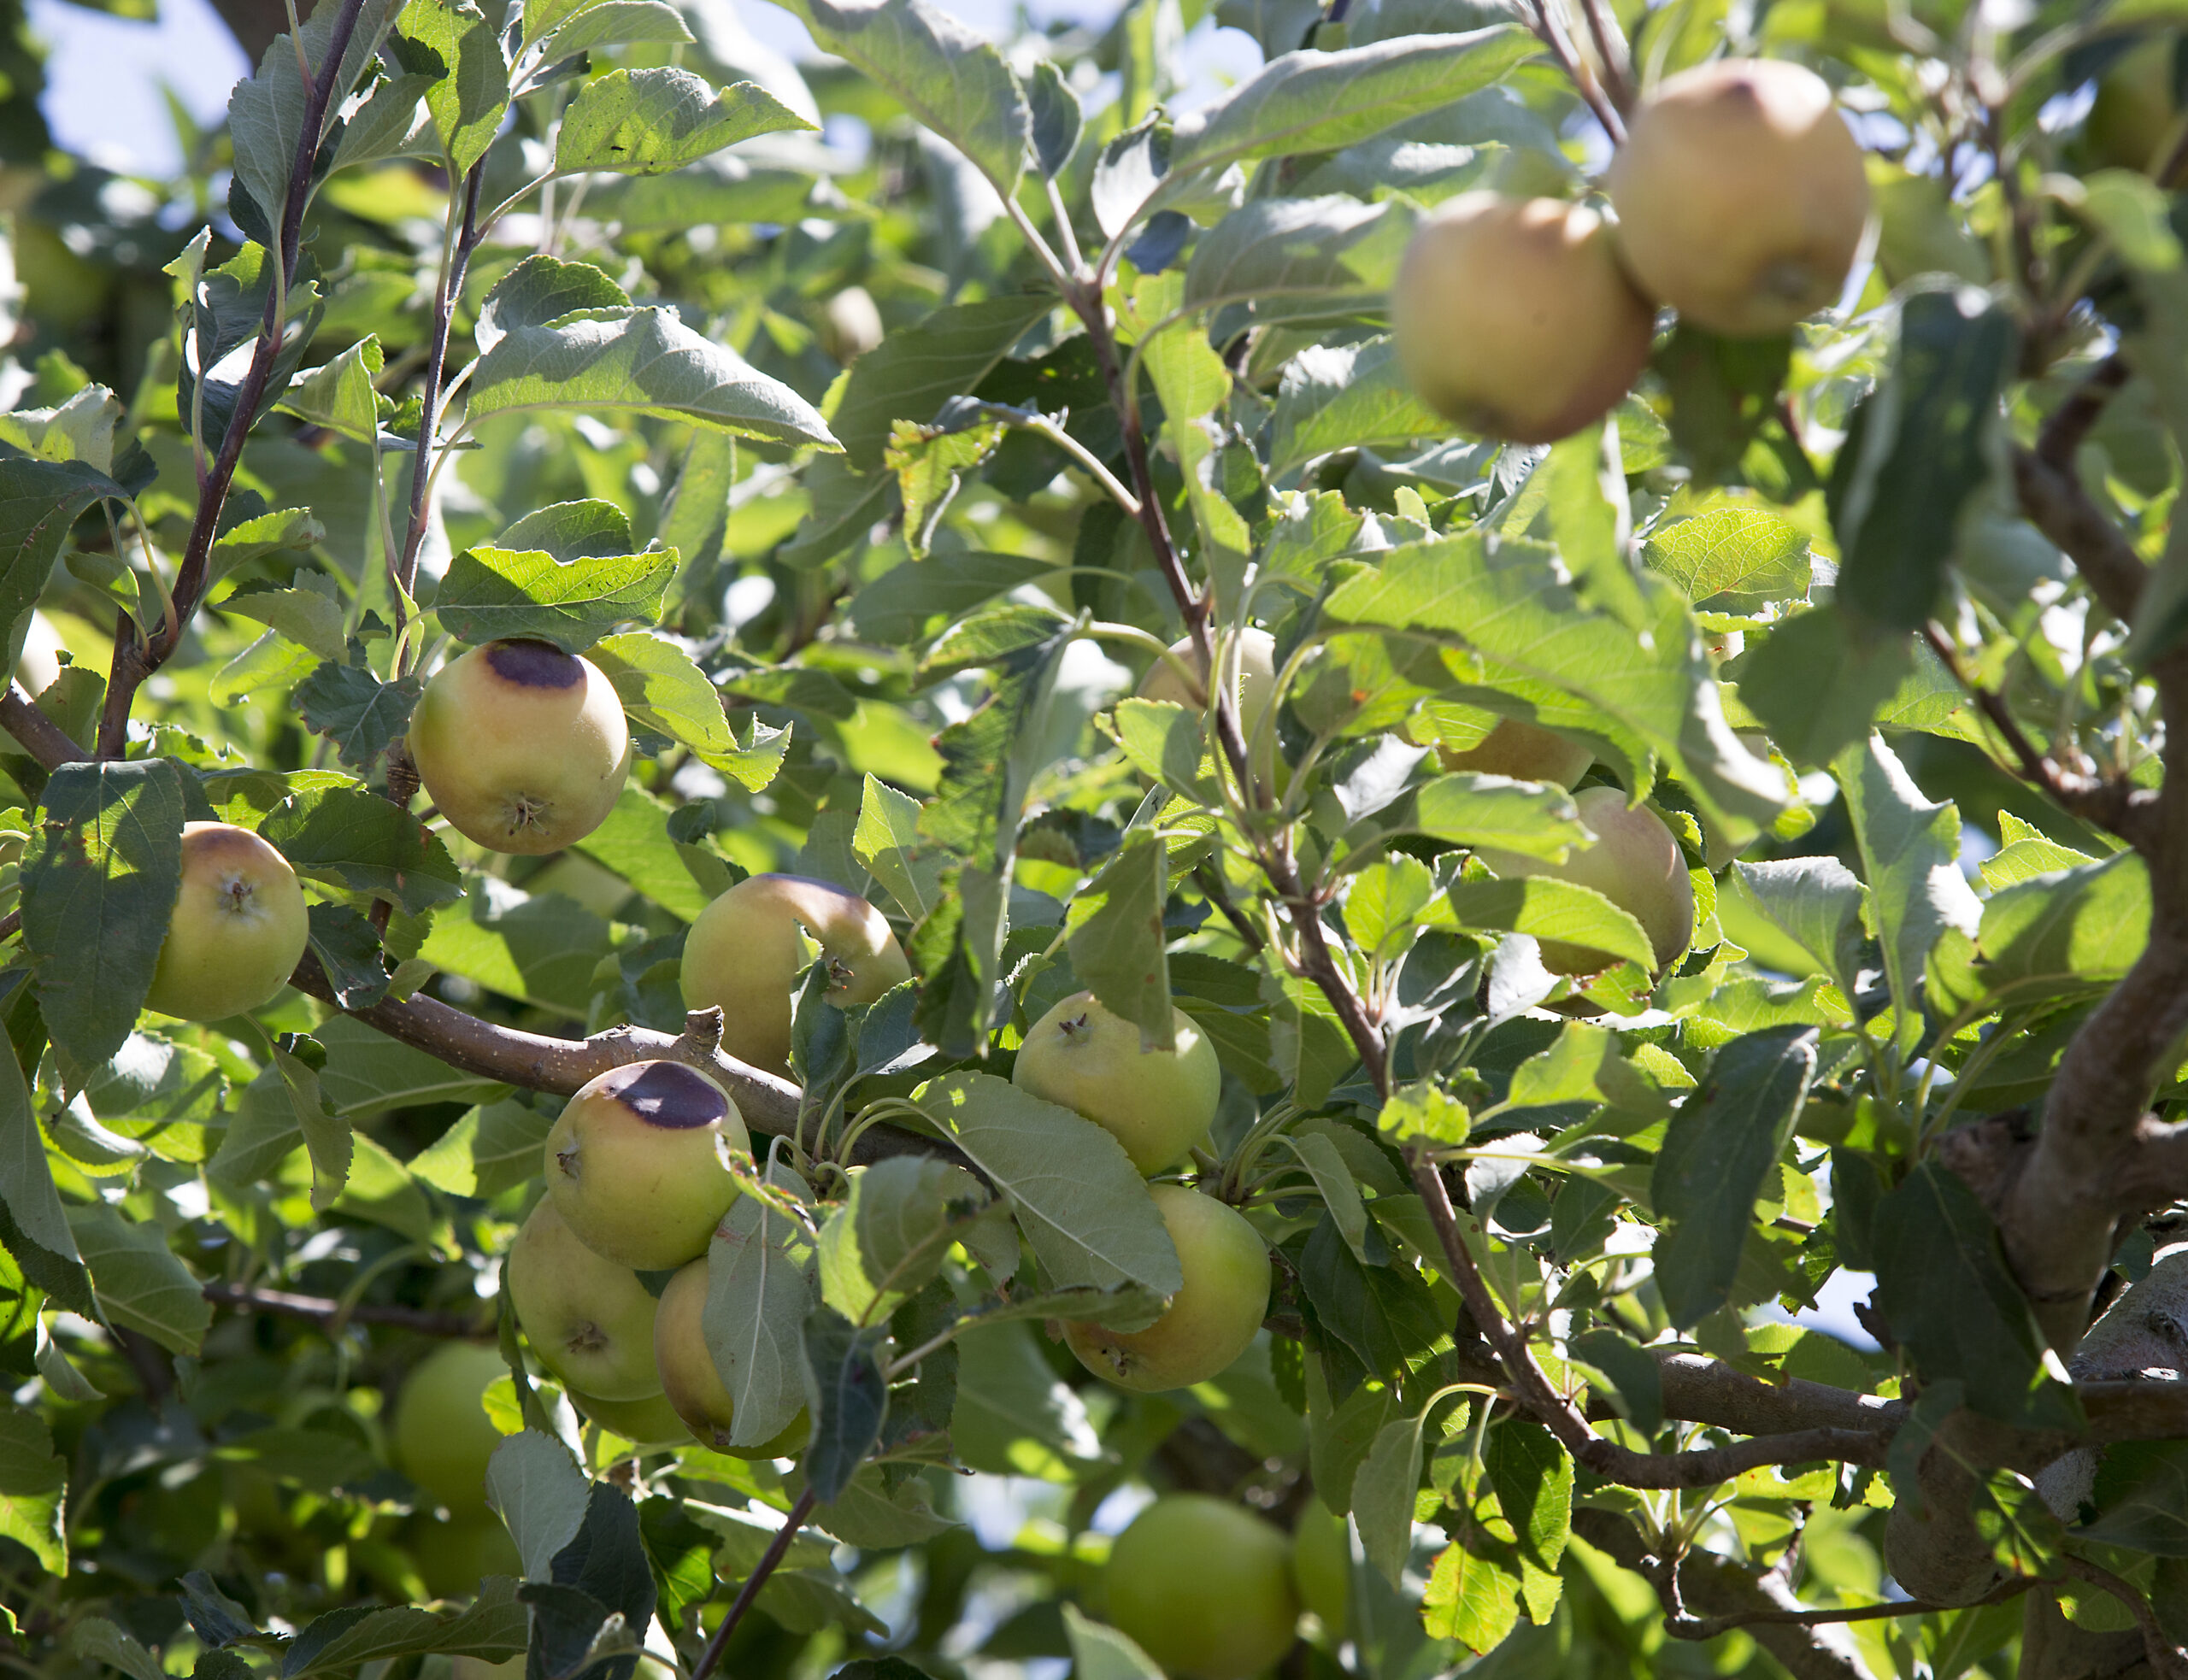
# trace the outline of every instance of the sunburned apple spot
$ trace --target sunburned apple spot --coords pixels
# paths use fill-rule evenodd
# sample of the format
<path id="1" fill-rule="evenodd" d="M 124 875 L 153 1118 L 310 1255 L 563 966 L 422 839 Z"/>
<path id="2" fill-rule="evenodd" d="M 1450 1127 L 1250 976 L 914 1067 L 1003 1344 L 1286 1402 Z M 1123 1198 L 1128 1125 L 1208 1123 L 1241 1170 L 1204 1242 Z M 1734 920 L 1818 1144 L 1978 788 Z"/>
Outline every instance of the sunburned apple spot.
<path id="1" fill-rule="evenodd" d="M 711 1125 L 720 1121 L 728 1111 L 727 1098 L 719 1087 L 681 1062 L 657 1061 L 615 1071 L 603 1081 L 603 1094 L 612 1096 L 649 1125 L 664 1129 L 685 1130 Z"/>
<path id="2" fill-rule="evenodd" d="M 490 644 L 485 650 L 487 661 L 495 673 L 510 683 L 526 687 L 563 690 L 583 682 L 585 666 L 579 659 L 545 643 L 532 640 L 513 640 Z"/>

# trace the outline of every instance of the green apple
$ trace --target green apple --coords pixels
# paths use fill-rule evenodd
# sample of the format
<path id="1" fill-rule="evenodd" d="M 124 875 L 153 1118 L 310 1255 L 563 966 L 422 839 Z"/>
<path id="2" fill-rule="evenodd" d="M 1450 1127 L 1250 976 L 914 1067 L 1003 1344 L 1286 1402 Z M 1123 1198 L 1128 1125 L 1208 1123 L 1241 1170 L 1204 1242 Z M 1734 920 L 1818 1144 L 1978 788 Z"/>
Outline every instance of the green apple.
<path id="1" fill-rule="evenodd" d="M 1601 785 L 1583 790 L 1573 796 L 1581 820 L 1598 837 L 1594 843 L 1573 849 L 1562 865 L 1485 847 L 1478 855 L 1502 877 L 1541 876 L 1563 879 L 1596 890 L 1634 917 L 1649 938 L 1659 972 L 1684 956 L 1692 936 L 1696 917 L 1692 885 L 1683 854 L 1669 829 L 1645 807 L 1629 807 L 1620 790 Z M 1597 972 L 1615 960 L 1608 954 L 1562 942 L 1542 941 L 1542 960 L 1552 973 L 1577 976 Z"/>
<path id="2" fill-rule="evenodd" d="M 651 1354 L 656 1300 L 631 1268 L 604 1259 L 576 1238 L 550 1196 L 543 1196 L 521 1227 L 506 1257 L 504 1279 L 517 1319 L 543 1365 L 567 1387 L 610 1401 L 636 1401 L 661 1392 Z"/>
<path id="3" fill-rule="evenodd" d="M 847 365 L 880 344 L 885 333 L 885 325 L 875 301 L 864 287 L 852 285 L 834 293 L 823 307 L 820 328 L 823 349 L 834 361 Z"/>
<path id="4" fill-rule="evenodd" d="M 1594 210 L 1553 199 L 1513 199 L 1487 191 L 1455 197 L 1420 225 L 1410 241 L 1391 295 L 1391 310 L 1398 365 L 1420 397 L 1446 419 L 1485 436 L 1530 444 L 1555 442 L 1597 420 L 1619 402 L 1648 361 L 1655 314 L 1618 266 L 1608 227 Z"/>
<path id="5" fill-rule="evenodd" d="M 820 955 L 828 960 L 832 1000 L 843 1007 L 873 1002 L 911 977 L 910 966 L 884 915 L 864 898 L 829 883 L 787 873 L 750 876 L 709 904 L 689 930 L 682 959 L 681 984 L 686 1007 L 696 1010 L 719 1006 L 724 1013 L 723 1049 L 739 1060 L 781 1076 L 789 1074 L 792 996 L 798 974 Z"/>
<path id="6" fill-rule="evenodd" d="M 1869 214 L 1870 191 L 1861 149 L 1836 108 L 1831 87 L 1809 69 L 1785 61 L 1727 59 L 1704 63 L 1668 78 L 1635 118 L 1607 173 L 1620 255 L 1642 291 L 1697 326 L 1730 336 L 1774 336 L 1834 302 L 1845 284 Z"/>
<path id="7" fill-rule="evenodd" d="M 1300 1507 L 1294 1529 L 1291 1562 L 1294 1582 L 1303 1605 L 1315 1615 L 1332 1640 L 1342 1640 L 1347 1630 L 1352 1560 L 1347 1519 L 1332 1513 L 1318 1497 L 1307 1500 Z"/>
<path id="8" fill-rule="evenodd" d="M 408 1548 L 429 1592 L 437 1599 L 474 1596 L 485 1576 L 522 1577 L 521 1556 L 501 1518 L 490 1512 L 483 1515 L 462 1517 L 448 1521 L 421 1517 L 408 1524 Z"/>
<path id="9" fill-rule="evenodd" d="M 409 1373 L 398 1393 L 393 1413 L 391 1440 L 397 1463 L 410 1480 L 457 1516 L 475 1516 L 486 1511 L 485 1478 L 489 1460 L 503 1438 L 480 1403 L 486 1388 L 508 1371 L 493 1346 L 450 1341 L 427 1354 Z"/>
<path id="10" fill-rule="evenodd" d="M 1247 626 L 1236 637 L 1237 686 L 1234 696 L 1242 734 L 1253 756 L 1256 776 L 1280 787 L 1287 768 L 1279 762 L 1273 728 L 1257 743 L 1256 735 L 1275 694 L 1274 637 L 1266 630 Z M 1179 704 L 1198 713 L 1203 708 L 1170 660 L 1158 659 L 1150 667 L 1138 689 L 1138 698 Z M 1196 661 L 1191 637 L 1171 643 L 1169 653 L 1190 669 Z"/>
<path id="11" fill-rule="evenodd" d="M 1593 749 L 1552 731 L 1518 719 L 1503 718 L 1478 745 L 1462 749 L 1438 748 L 1439 761 L 1445 771 L 1490 774 L 1572 788 L 1594 763 Z"/>
<path id="12" fill-rule="evenodd" d="M 1244 1352 L 1268 1314 L 1272 1266 L 1262 1236 L 1240 1213 L 1216 1199 L 1177 1184 L 1155 1184 L 1149 1190 L 1180 1260 L 1183 1283 L 1162 1316 L 1144 1330 L 1123 1333 L 1080 1320 L 1065 1324 L 1065 1342 L 1087 1369 L 1120 1388 L 1154 1393 L 1191 1385 L 1220 1374 Z"/>
<path id="13" fill-rule="evenodd" d="M 1276 1662 L 1293 1644 L 1300 1605 L 1291 1570 L 1291 1544 L 1282 1530 L 1239 1506 L 1203 1494 L 1174 1494 L 1156 1499 L 1116 1539 L 1105 1571 L 1109 1619 L 1168 1671 L 1191 1680 L 1247 1680 Z"/>
<path id="14" fill-rule="evenodd" d="M 544 1149 L 546 1182 L 554 1206 L 579 1242 L 604 1259 L 636 1270 L 668 1270 L 703 1254 L 718 1221 L 738 1194 L 723 1152 L 750 1154 L 750 1136 L 735 1104 L 714 1080 L 683 1062 L 656 1060 L 626 1064 L 594 1079 L 573 1096 L 549 1133 Z"/>
<path id="15" fill-rule="evenodd" d="M 1029 1030 L 1017 1055 L 1011 1078 L 1022 1090 L 1075 1111 L 1112 1132 L 1143 1176 L 1158 1173 L 1177 1164 L 1209 1135 L 1220 1096 L 1220 1070 L 1212 1043 L 1184 1012 L 1173 1007 L 1173 1049 L 1144 1048 L 1139 1028 L 1108 1010 L 1090 991 L 1079 991 L 1053 1007 Z"/>
<path id="16" fill-rule="evenodd" d="M 750 1460 L 768 1460 L 795 1455 L 810 1435 L 809 1417 L 803 1409 L 769 1441 L 755 1446 L 732 1446 L 729 1441 L 734 1404 L 704 1338 L 703 1315 L 708 1288 L 708 1260 L 704 1256 L 681 1267 L 664 1289 L 655 1327 L 654 1360 L 668 1402 L 691 1436 L 713 1450 Z"/>
<path id="17" fill-rule="evenodd" d="M 560 851 L 594 831 L 609 814 L 624 786 L 632 753 L 628 727 L 620 699 L 609 678 L 591 662 L 538 640 L 508 640 L 477 647 L 442 668 L 427 684 L 412 715 L 409 740 L 411 756 L 428 796 L 456 830 L 488 849 L 515 855 Z"/>
<path id="18" fill-rule="evenodd" d="M 309 931 L 308 910 L 296 873 L 279 851 L 253 831 L 223 822 L 190 822 L 183 826 L 180 887 L 144 1007 L 179 1019 L 211 1022 L 261 1007 L 278 996 L 305 951 Z"/>
<path id="19" fill-rule="evenodd" d="M 687 1431 L 665 1394 L 657 1391 L 637 1400 L 609 1401 L 566 1388 L 566 1395 L 580 1415 L 608 1431 L 641 1448 L 680 1444 Z"/>

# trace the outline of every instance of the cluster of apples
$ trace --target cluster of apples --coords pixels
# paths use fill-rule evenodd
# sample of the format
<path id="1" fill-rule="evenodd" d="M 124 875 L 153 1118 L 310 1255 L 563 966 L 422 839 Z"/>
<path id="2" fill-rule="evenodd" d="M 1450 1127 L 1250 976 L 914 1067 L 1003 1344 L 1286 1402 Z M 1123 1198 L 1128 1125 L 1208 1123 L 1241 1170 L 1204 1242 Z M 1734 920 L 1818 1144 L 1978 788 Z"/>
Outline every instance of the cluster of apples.
<path id="1" fill-rule="evenodd" d="M 1391 318 L 1401 365 L 1423 400 L 1455 423 L 1480 434 L 1524 443 L 1547 443 L 1589 425 L 1619 402 L 1648 361 L 1658 304 L 1714 332 L 1738 338 L 1778 334 L 1834 300 L 1845 283 L 1867 220 L 1870 197 L 1862 153 L 1820 77 L 1785 61 L 1736 60 L 1708 63 L 1670 78 L 1636 116 L 1606 179 L 1615 224 L 1584 204 L 1474 191 L 1456 197 L 1416 230 L 1392 293 Z"/>

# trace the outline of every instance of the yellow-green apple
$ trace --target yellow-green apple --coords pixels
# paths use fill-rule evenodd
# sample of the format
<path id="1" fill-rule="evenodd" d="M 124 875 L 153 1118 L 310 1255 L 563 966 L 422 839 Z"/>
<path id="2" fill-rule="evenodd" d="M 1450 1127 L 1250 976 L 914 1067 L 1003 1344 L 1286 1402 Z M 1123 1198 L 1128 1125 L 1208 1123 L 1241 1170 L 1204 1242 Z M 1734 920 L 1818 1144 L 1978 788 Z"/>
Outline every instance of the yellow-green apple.
<path id="1" fill-rule="evenodd" d="M 708 1286 L 708 1260 L 703 1257 L 679 1269 L 663 1290 L 655 1328 L 654 1359 L 668 1402 L 691 1436 L 714 1450 L 747 1459 L 771 1459 L 795 1454 L 810 1434 L 809 1419 L 803 1409 L 772 1439 L 758 1445 L 732 1446 L 730 1437 L 734 1407 L 732 1398 L 705 1341 L 703 1319 Z"/>
<path id="2" fill-rule="evenodd" d="M 483 1578 L 491 1575 L 521 1577 L 521 1557 L 501 1518 L 490 1512 L 483 1515 L 461 1517 L 445 1521 L 428 1517 L 414 1519 L 409 1526 L 409 1550 L 429 1592 L 436 1598 L 468 1597 L 476 1594 Z"/>
<path id="3" fill-rule="evenodd" d="M 485 1479 L 489 1459 L 503 1437 L 483 1410 L 482 1397 L 489 1384 L 508 1373 L 497 1350 L 485 1344 L 450 1341 L 427 1354 L 409 1374 L 399 1390 L 392 1415 L 391 1443 L 397 1465 L 410 1480 L 457 1516 L 477 1516 L 486 1512 Z"/>
<path id="4" fill-rule="evenodd" d="M 475 648 L 442 668 L 427 684 L 410 720 L 410 755 L 429 796 L 456 830 L 488 849 L 513 854 L 543 854 L 562 849 L 594 831 L 611 811 L 625 784 L 632 752 L 622 705 L 608 678 L 591 661 L 538 640 L 505 640 Z"/>
<path id="5" fill-rule="evenodd" d="M 1593 749 L 1552 731 L 1518 719 L 1503 718 L 1479 743 L 1466 749 L 1439 749 L 1439 760 L 1445 771 L 1491 774 L 1572 788 L 1594 763 Z"/>
<path id="6" fill-rule="evenodd" d="M 823 349 L 836 361 L 846 365 L 881 343 L 885 330 L 880 313 L 871 294 L 863 286 L 851 285 L 835 292 L 823 307 L 820 331 Z"/>
<path id="7" fill-rule="evenodd" d="M 1350 1541 L 1346 1519 L 1332 1513 L 1317 1496 L 1305 1501 L 1299 1508 L 1294 1530 L 1291 1563 L 1294 1580 L 1302 1604 L 1316 1616 L 1333 1640 L 1341 1640 L 1346 1633 L 1350 1600 L 1351 1563 Z"/>
<path id="8" fill-rule="evenodd" d="M 685 1429 L 665 1394 L 657 1391 L 636 1401 L 608 1401 L 573 1389 L 565 1390 L 577 1413 L 606 1430 L 640 1447 L 662 1446 L 682 1442 Z"/>
<path id="9" fill-rule="evenodd" d="M 1669 77 L 1632 122 L 1627 141 L 1613 159 L 1608 177 L 1620 254 L 1642 291 L 1702 327 L 1733 337 L 1777 334 L 1835 300 L 1845 283 L 1869 214 L 1870 191 L 1862 153 L 1824 81 L 1809 69 L 1781 60 L 1714 61 Z"/>
<path id="10" fill-rule="evenodd" d="M 1220 1070 L 1212 1043 L 1184 1012 L 1173 1007 L 1173 1049 L 1144 1049 L 1139 1027 L 1112 1013 L 1089 991 L 1079 991 L 1053 1007 L 1029 1030 L 1017 1055 L 1011 1078 L 1022 1090 L 1076 1112 L 1112 1132 L 1141 1173 L 1152 1176 L 1176 1164 L 1208 1137 L 1220 1096 Z"/>
<path id="11" fill-rule="evenodd" d="M 180 887 L 144 1005 L 163 1014 L 200 1022 L 217 1020 L 261 1007 L 278 996 L 305 951 L 309 934 L 308 909 L 295 872 L 278 850 L 250 830 L 219 822 L 190 822 L 183 826 Z"/>
<path id="12" fill-rule="evenodd" d="M 603 1258 L 638 1271 L 676 1267 L 705 1252 L 716 1224 L 738 1193 L 724 1152 L 750 1154 L 750 1136 L 736 1105 L 714 1080 L 683 1062 L 656 1060 L 627 1064 L 595 1078 L 573 1096 L 548 1134 L 544 1151 L 546 1182 L 555 1207 L 579 1242 Z"/>
<path id="13" fill-rule="evenodd" d="M 739 1060 L 779 1075 L 789 1073 L 793 992 L 798 974 L 820 956 L 827 960 L 831 999 L 841 1007 L 871 1002 L 911 976 L 909 966 L 884 915 L 864 898 L 829 883 L 791 874 L 772 873 L 748 877 L 708 905 L 689 930 L 682 958 L 681 984 L 686 1007 L 696 1010 L 719 1006 L 724 1013 L 723 1049 Z"/>
<path id="14" fill-rule="evenodd" d="M 1176 1184 L 1155 1184 L 1149 1190 L 1178 1254 L 1184 1283 L 1161 1317 L 1145 1329 L 1123 1333 L 1080 1320 L 1065 1324 L 1065 1342 L 1087 1370 L 1120 1387 L 1144 1393 L 1192 1386 L 1222 1372 L 1244 1353 L 1267 1316 L 1272 1273 L 1266 1246 L 1253 1225 L 1235 1209 L 1208 1195 Z"/>
<path id="15" fill-rule="evenodd" d="M 632 1268 L 603 1258 L 577 1239 L 550 1196 L 542 1196 L 517 1234 L 506 1257 L 504 1279 L 515 1314 L 540 1361 L 566 1388 L 611 1401 L 635 1401 L 661 1392 L 651 1355 L 656 1300 Z"/>
<path id="16" fill-rule="evenodd" d="M 1168 1672 L 1191 1680 L 1247 1680 L 1273 1665 L 1293 1643 L 1300 1607 L 1291 1570 L 1291 1548 L 1285 1535 L 1262 1518 L 1211 1495 L 1166 1495 L 1143 1510 L 1115 1542 L 1105 1571 L 1109 1619 Z"/>
<path id="17" fill-rule="evenodd" d="M 1654 310 L 1634 290 L 1615 258 L 1609 231 L 1596 211 L 1554 199 L 1518 199 L 1477 191 L 1452 198 L 1417 228 L 1403 260 L 1390 304 L 1399 366 L 1415 391 L 1438 413 L 1473 432 L 1519 443 L 1551 443 L 1598 419 L 1619 402 L 1648 361 L 1653 331 Z"/>
<path id="18" fill-rule="evenodd" d="M 1695 925 L 1694 892 L 1684 856 L 1670 830 L 1645 807 L 1628 807 L 1625 796 L 1615 788 L 1601 785 L 1583 790 L 1573 796 L 1581 820 L 1597 837 L 1592 844 L 1573 847 L 1562 864 L 1484 847 L 1478 855 L 1502 877 L 1553 877 L 1592 889 L 1634 917 L 1648 937 L 1658 971 L 1678 961 L 1688 949 Z M 1563 942 L 1542 941 L 1541 958 L 1550 972 L 1574 976 L 1597 972 L 1615 960 L 1606 953 Z"/>

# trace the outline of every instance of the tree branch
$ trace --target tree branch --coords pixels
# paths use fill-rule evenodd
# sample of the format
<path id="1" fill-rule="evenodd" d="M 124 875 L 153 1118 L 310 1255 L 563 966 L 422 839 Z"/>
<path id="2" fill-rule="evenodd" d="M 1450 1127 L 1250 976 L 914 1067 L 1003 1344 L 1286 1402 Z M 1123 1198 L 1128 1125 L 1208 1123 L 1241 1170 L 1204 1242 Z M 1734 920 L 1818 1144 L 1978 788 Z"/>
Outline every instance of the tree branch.
<path id="1" fill-rule="evenodd" d="M 201 1290 L 206 1301 L 242 1312 L 269 1313 L 332 1326 L 351 1323 L 385 1325 L 432 1336 L 453 1339 L 485 1339 L 493 1334 L 497 1310 L 491 1302 L 482 1302 L 479 1314 L 469 1316 L 395 1305 L 365 1303 L 347 1305 L 338 1301 L 276 1290 L 208 1283 Z"/>
<path id="2" fill-rule="evenodd" d="M 20 686 L 11 682 L 0 699 L 0 725 L 44 769 L 50 772 L 69 763 L 85 761 L 91 756 L 36 705 Z"/>
<path id="3" fill-rule="evenodd" d="M 257 339 L 218 452 L 200 487 L 197 506 L 173 590 L 174 631 L 158 632 L 140 645 L 132 615 L 121 614 L 97 739 L 98 757 L 120 758 L 126 752 L 128 721 L 136 690 L 174 651 L 210 584 L 210 556 L 221 514 L 279 354 L 284 287 L 295 283 L 303 220 L 333 86 L 362 11 L 362 0 L 341 0 L 321 62 L 307 93 L 279 231 L 279 256 Z M 211 375 L 209 368 L 198 370 L 201 380 Z"/>
<path id="4" fill-rule="evenodd" d="M 2146 1659 L 2156 1680 L 2182 1680 L 2188 1676 L 2188 1661 L 2161 1627 L 2149 1601 L 2132 1585 L 2113 1572 L 2082 1558 L 2069 1555 L 2060 1558 L 2060 1567 L 2066 1576 L 2097 1586 L 2119 1601 L 2134 1621 L 2143 1642 Z"/>
<path id="5" fill-rule="evenodd" d="M 815 1490 L 809 1483 L 742 1588 L 691 1672 L 691 1680 L 708 1680 L 718 1665 L 729 1640 L 768 1578 L 775 1571 L 817 1502 Z"/>

